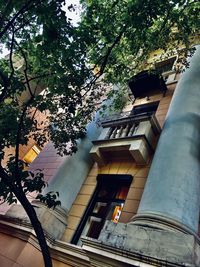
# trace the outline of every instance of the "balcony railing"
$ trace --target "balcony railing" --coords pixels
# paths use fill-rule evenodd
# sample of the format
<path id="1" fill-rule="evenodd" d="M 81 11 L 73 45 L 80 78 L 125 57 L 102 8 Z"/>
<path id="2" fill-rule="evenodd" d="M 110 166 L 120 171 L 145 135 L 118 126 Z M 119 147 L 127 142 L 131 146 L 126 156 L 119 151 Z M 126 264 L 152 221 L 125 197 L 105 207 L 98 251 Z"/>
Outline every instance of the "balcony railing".
<path id="1" fill-rule="evenodd" d="M 141 120 L 150 118 L 152 116 L 152 112 L 145 112 L 135 115 L 133 113 L 131 109 L 130 111 L 118 113 L 118 114 L 111 115 L 103 117 L 99 122 L 103 127 L 104 127 L 109 124 L 120 124 L 118 123 L 125 121 L 123 120 L 130 121 L 141 121 Z"/>
<path id="2" fill-rule="evenodd" d="M 140 123 L 129 123 L 131 124 L 127 124 L 116 126 L 110 127 L 110 128 L 105 138 L 106 139 L 123 138 L 128 137 L 132 137 L 137 131 L 139 124 Z"/>

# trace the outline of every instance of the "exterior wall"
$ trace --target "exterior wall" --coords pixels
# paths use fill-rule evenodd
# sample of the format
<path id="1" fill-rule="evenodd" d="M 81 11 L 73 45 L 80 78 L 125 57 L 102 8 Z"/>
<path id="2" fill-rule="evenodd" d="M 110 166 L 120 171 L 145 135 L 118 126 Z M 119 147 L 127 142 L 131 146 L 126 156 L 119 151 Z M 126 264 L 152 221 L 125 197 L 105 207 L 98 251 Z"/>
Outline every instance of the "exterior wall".
<path id="1" fill-rule="evenodd" d="M 200 174 L 199 161 L 200 157 L 199 150 L 199 122 L 200 118 L 199 113 L 199 86 L 200 78 L 199 74 L 200 64 L 200 47 L 198 47 L 194 55 L 190 60 L 190 67 L 182 74 L 171 103 L 163 126 L 164 126 L 157 146 L 143 194 L 137 213 L 134 217 L 131 222 L 127 224 L 121 223 L 116 224 L 110 221 L 107 221 L 97 241 L 86 238 L 82 238 L 83 248 L 88 254 L 94 267 L 101 266 L 126 266 L 123 262 L 131 264 L 127 266 L 181 266 L 200 267 L 200 239 L 198 235 L 199 205 L 199 172 Z M 162 109 L 159 115 L 162 120 Z"/>
<path id="2" fill-rule="evenodd" d="M 69 210 L 67 227 L 62 239 L 62 240 L 69 243 L 71 239 L 76 230 L 77 227 L 96 187 L 96 178 L 98 174 L 129 174 L 133 176 L 133 180 L 128 193 L 122 213 L 119 222 L 126 223 L 130 222 L 132 217 L 137 213 L 137 211 L 143 191 L 151 163 L 146 166 L 140 166 L 136 165 L 133 159 L 126 156 L 119 158 L 119 157 L 111 159 L 109 163 L 105 166 L 101 167 L 95 163 L 92 168 L 90 172 L 84 182 L 70 210 Z M 124 108 L 124 112 L 131 110 L 134 106 L 152 102 L 159 101 L 159 105 L 156 113 L 156 117 L 161 127 L 163 126 L 166 115 L 171 101 L 176 84 L 169 85 L 165 96 L 161 93 L 157 92 L 151 95 L 148 100 L 146 98 L 136 99 L 135 104 L 130 103 Z"/>
<path id="3" fill-rule="evenodd" d="M 138 168 L 135 163 L 131 160 L 126 160 L 122 159 L 115 160 L 103 167 L 98 167 L 96 163 L 94 165 L 84 183 L 78 195 L 69 212 L 68 225 L 66 230 L 62 239 L 66 242 L 70 242 L 71 239 L 79 223 L 82 216 L 95 189 L 96 185 L 96 178 L 97 174 L 130 174 L 134 176 L 134 178 L 129 191 L 122 214 L 120 218 L 120 222 L 128 222 L 132 216 L 136 214 L 139 203 L 143 190 L 146 180 L 147 175 L 149 170 L 149 167 Z"/>
<path id="4" fill-rule="evenodd" d="M 43 260 L 40 251 L 39 251 L 28 243 L 17 238 L 6 235 L 1 233 L 0 236 L 0 266 L 3 267 L 28 267 L 26 266 L 33 267 L 42 267 L 43 265 Z"/>
<path id="5" fill-rule="evenodd" d="M 45 181 L 49 183 L 60 167 L 65 158 L 58 155 L 56 150 L 54 147 L 52 142 L 49 142 L 43 149 L 41 153 L 38 156 L 32 163 L 29 169 L 31 170 L 42 169 L 44 174 L 45 180 Z"/>
<path id="6" fill-rule="evenodd" d="M 14 237 L 4 234 L 0 233 L 0 266 L 3 267 L 43 267 L 44 265 L 42 256 L 40 251 L 32 245 L 24 241 Z M 72 267 L 72 266 L 66 263 L 53 259 L 53 266 L 56 267 Z"/>

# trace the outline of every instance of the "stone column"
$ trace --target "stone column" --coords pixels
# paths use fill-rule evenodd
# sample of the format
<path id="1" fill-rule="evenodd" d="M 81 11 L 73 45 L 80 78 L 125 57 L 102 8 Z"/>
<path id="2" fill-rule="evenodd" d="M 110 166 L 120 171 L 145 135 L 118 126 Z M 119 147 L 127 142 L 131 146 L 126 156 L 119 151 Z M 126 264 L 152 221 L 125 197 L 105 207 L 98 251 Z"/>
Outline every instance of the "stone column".
<path id="1" fill-rule="evenodd" d="M 59 191 L 59 199 L 61 202 L 62 207 L 68 211 L 73 203 L 80 189 L 92 166 L 93 162 L 89 153 L 89 152 L 92 147 L 92 140 L 96 140 L 101 131 L 101 128 L 97 126 L 95 122 L 90 122 L 87 127 L 87 133 L 86 137 L 81 140 L 78 145 L 78 151 L 71 156 L 67 156 L 58 171 L 53 178 L 49 185 L 45 190 L 46 192 L 53 191 Z"/>
<path id="2" fill-rule="evenodd" d="M 200 47 L 198 46 L 194 55 L 190 60 L 190 67 L 183 73 L 175 91 L 167 116 L 164 127 L 159 140 L 145 188 L 140 205 L 139 204 L 138 214 L 132 219 L 135 224 L 156 225 L 161 228 L 171 227 L 176 228 L 182 231 L 184 229 L 189 232 L 195 234 L 198 230 L 200 195 Z"/>
<path id="3" fill-rule="evenodd" d="M 61 202 L 61 207 L 56 207 L 56 209 L 49 209 L 42 203 L 36 200 L 32 201 L 32 203 L 42 224 L 43 228 L 50 237 L 56 239 L 60 239 L 65 231 L 67 224 L 67 218 L 68 212 L 76 197 L 80 189 L 92 166 L 93 162 L 90 156 L 89 152 L 92 146 L 92 140 L 97 138 L 101 130 L 101 128 L 97 126 L 95 122 L 88 123 L 86 137 L 80 140 L 79 140 L 77 153 L 76 153 L 71 156 L 65 156 L 61 164 L 57 163 L 59 167 L 57 171 L 50 181 L 49 186 L 45 188 L 43 194 L 52 191 L 59 191 L 59 199 Z M 24 220 L 24 216 L 21 210 L 23 208 L 14 206 L 16 207 L 7 214 L 15 219 L 17 210 L 18 210 L 17 214 L 17 218 Z M 48 154 L 48 151 L 43 152 Z M 52 164 L 57 164 L 54 163 L 51 160 Z"/>

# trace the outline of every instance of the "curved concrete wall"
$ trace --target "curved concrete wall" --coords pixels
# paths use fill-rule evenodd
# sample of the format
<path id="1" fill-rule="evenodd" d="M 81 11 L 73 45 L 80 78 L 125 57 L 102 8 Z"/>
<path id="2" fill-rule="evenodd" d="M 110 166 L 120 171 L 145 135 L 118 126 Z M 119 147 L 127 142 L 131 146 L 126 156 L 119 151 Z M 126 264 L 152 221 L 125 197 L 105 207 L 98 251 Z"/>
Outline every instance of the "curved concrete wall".
<path id="1" fill-rule="evenodd" d="M 190 67 L 182 75 L 177 87 L 170 106 L 163 130 L 161 134 L 160 138 L 153 161 L 142 198 L 138 211 L 138 217 L 144 215 L 154 215 L 169 219 L 183 225 L 196 232 L 198 231 L 200 192 L 200 48 L 199 46 L 190 61 Z"/>
<path id="2" fill-rule="evenodd" d="M 87 127 L 87 133 L 86 137 L 79 141 L 78 148 L 77 152 L 71 156 L 67 156 L 58 171 L 53 178 L 49 185 L 45 190 L 46 192 L 53 191 L 59 191 L 59 197 L 61 204 L 64 209 L 69 210 L 77 195 L 93 163 L 93 162 L 89 154 L 89 152 L 92 146 L 92 142 L 91 141 L 97 138 L 101 131 L 101 128 L 97 126 L 95 122 L 90 122 Z"/>

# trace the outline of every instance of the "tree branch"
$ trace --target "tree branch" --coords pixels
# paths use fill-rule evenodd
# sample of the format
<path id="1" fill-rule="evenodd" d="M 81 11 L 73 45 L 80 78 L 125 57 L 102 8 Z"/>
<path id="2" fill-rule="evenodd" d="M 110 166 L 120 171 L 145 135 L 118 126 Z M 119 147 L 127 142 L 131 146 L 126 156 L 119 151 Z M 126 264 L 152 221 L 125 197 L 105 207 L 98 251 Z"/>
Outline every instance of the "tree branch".
<path id="1" fill-rule="evenodd" d="M 3 84 L 3 88 L 2 92 L 0 96 L 0 102 L 1 104 L 4 100 L 5 99 L 7 90 L 9 85 L 9 81 L 8 77 L 4 74 L 2 70 L 0 68 L 0 77 L 2 80 Z"/>
<path id="2" fill-rule="evenodd" d="M 84 89 L 88 88 L 84 94 L 81 96 L 84 97 L 95 83 L 100 77 L 104 72 L 105 69 L 110 56 L 114 48 L 120 41 L 122 37 L 126 30 L 126 28 L 127 26 L 125 25 L 119 34 L 115 39 L 111 46 L 108 48 L 107 53 L 98 60 L 99 63 L 103 58 L 103 62 L 101 63 L 100 70 L 96 73 L 91 81 L 82 88 L 82 90 L 86 90 Z M 97 66 L 97 62 L 93 68 L 93 71 Z"/>
<path id="3" fill-rule="evenodd" d="M 28 8 L 31 8 L 29 7 L 33 2 L 33 0 L 29 0 L 17 13 L 13 16 L 11 20 L 9 20 L 9 21 L 4 28 L 0 33 L 0 40 L 3 36 L 9 29 L 13 24 L 18 17 L 22 14 L 28 10 Z"/>
<path id="4" fill-rule="evenodd" d="M 14 40 L 14 34 L 15 34 L 14 30 L 14 26 L 12 26 L 12 35 L 11 42 L 10 51 L 9 58 L 11 70 L 11 73 L 9 77 L 9 82 L 12 78 L 15 70 L 14 71 L 13 61 L 12 57 L 13 59 L 13 54 Z"/>
<path id="5" fill-rule="evenodd" d="M 99 74 L 102 75 L 104 71 L 107 64 L 109 58 L 112 52 L 112 51 L 114 48 L 120 41 L 123 35 L 126 30 L 127 25 L 126 27 L 125 25 L 119 34 L 115 39 L 112 45 L 108 48 L 107 52 L 103 57 L 103 63 L 102 61 L 100 69 Z"/>
<path id="6" fill-rule="evenodd" d="M 31 97 L 35 96 L 34 95 L 31 89 L 29 81 L 27 72 L 28 70 L 28 64 L 26 56 L 24 51 L 21 47 L 17 42 L 15 39 L 15 42 L 19 49 L 21 53 L 25 63 L 25 67 L 23 71 L 24 71 L 24 74 L 27 87 L 29 91 Z"/>
<path id="7" fill-rule="evenodd" d="M 25 105 L 25 106 L 20 117 L 17 131 L 16 139 L 15 156 L 15 174 L 16 180 L 18 184 L 21 184 L 21 181 L 19 175 L 19 149 L 21 137 L 21 132 L 23 125 L 23 121 L 27 110 L 29 106 L 32 102 L 34 98 L 34 94 L 28 101 Z"/>

